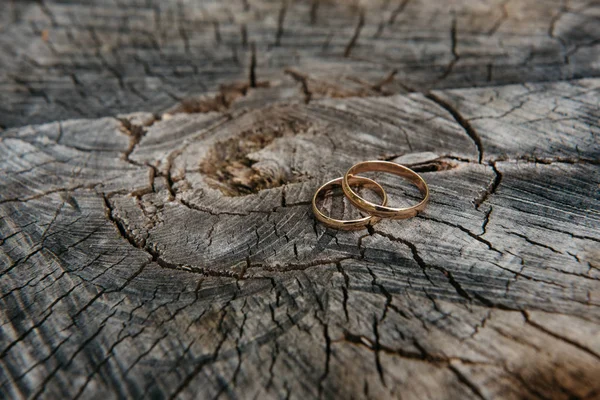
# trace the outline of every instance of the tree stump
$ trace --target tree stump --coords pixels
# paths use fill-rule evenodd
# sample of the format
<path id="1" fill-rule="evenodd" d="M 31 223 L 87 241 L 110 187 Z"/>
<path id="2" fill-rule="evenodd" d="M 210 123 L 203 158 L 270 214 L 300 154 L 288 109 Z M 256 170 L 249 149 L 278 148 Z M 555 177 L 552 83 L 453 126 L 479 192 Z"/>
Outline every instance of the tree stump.
<path id="1" fill-rule="evenodd" d="M 600 399 L 600 52 L 600 3 L 579 1 L 496 1 L 485 4 L 469 0 L 440 4 L 434 1 L 286 1 L 194 2 L 117 0 L 83 5 L 68 1 L 10 2 L 0 19 L 1 72 L 0 141 L 0 393 L 9 398 L 416 398 Z M 347 232 L 324 228 L 313 218 L 310 203 L 314 191 L 326 181 L 342 175 L 355 161 L 389 159 L 419 171 L 431 188 L 431 203 L 419 217 L 402 221 L 384 221 L 368 230 Z M 391 177 L 381 176 L 392 202 L 414 195 Z M 331 208 L 351 213 L 344 201 L 334 199 Z"/>

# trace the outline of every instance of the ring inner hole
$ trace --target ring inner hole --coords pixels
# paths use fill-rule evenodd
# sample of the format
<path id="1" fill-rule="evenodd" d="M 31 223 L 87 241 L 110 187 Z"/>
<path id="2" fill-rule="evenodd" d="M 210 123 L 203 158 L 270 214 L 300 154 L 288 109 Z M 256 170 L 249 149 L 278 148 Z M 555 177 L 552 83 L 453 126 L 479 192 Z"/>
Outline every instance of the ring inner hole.
<path id="1" fill-rule="evenodd" d="M 359 210 L 351 204 L 344 194 L 341 185 L 336 185 L 326 190 L 321 191 L 316 200 L 316 204 L 319 210 L 325 215 L 331 218 L 342 220 L 349 220 L 362 218 L 368 216 L 368 214 Z M 376 204 L 382 204 L 382 195 L 378 193 L 377 187 L 367 187 L 360 183 L 351 185 L 352 189 L 365 199 Z"/>
<path id="2" fill-rule="evenodd" d="M 380 184 L 386 192 L 388 197 L 388 206 L 394 208 L 405 208 L 417 205 L 419 203 L 423 200 L 423 196 L 415 184 L 403 177 L 391 173 L 383 172 L 362 172 L 356 176 L 358 176 L 370 178 Z M 358 193 L 363 198 L 376 204 L 380 204 L 378 200 L 374 201 L 365 197 Z"/>

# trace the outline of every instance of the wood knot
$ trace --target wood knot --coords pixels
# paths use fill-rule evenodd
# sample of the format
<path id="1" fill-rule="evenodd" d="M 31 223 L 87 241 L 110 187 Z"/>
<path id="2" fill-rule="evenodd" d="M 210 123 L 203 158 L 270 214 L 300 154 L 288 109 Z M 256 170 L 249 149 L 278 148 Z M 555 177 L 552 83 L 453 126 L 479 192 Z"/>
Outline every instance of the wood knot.
<path id="1" fill-rule="evenodd" d="M 276 139 L 294 136 L 309 131 L 310 124 L 302 121 L 291 120 L 277 122 L 269 121 L 264 122 L 258 127 L 244 131 L 237 136 L 215 144 L 206 157 L 200 164 L 200 172 L 204 174 L 209 185 L 220 190 L 224 194 L 228 196 L 240 196 L 255 193 L 261 190 L 273 188 L 302 180 L 303 174 L 295 170 L 290 163 L 291 158 L 276 151 L 268 151 L 267 149 Z"/>

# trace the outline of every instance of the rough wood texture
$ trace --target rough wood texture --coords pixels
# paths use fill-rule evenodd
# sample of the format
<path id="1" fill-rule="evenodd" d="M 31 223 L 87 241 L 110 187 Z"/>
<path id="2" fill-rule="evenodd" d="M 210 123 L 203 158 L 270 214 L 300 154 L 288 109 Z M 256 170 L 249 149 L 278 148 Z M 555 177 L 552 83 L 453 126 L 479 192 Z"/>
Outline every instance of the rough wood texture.
<path id="1" fill-rule="evenodd" d="M 10 15 L 2 15 L 2 84 L 16 91 L 3 90 L 2 123 L 10 127 L 0 134 L 0 394 L 17 398 L 416 398 L 600 399 L 600 79 L 593 77 L 598 67 L 598 3 L 507 2 L 488 5 L 465 1 L 448 6 L 414 1 L 352 4 L 324 2 L 155 3 L 127 1 L 117 7 L 63 3 L 9 3 Z M 325 229 L 313 219 L 308 202 L 316 188 L 358 161 L 376 158 L 395 160 L 419 170 L 430 185 L 432 201 L 422 216 L 406 221 L 384 221 L 370 231 L 348 232 Z M 394 202 L 414 195 L 390 176 L 380 177 Z M 191 98 L 178 104 L 165 92 Z M 30 38 L 48 29 L 38 42 Z M 348 213 L 340 200 L 332 205 Z M 79 114 L 97 119 L 69 119 Z"/>
<path id="2" fill-rule="evenodd" d="M 436 88 L 470 87 L 591 77 L 600 75 L 600 2 L 585 0 L 496 0 L 484 2 L 469 0 L 452 1 L 420 0 L 243 0 L 233 1 L 211 0 L 109 0 L 86 2 L 67 0 L 10 1 L 5 0 L 0 15 L 0 125 L 11 127 L 71 118 L 114 116 L 119 113 L 143 110 L 159 113 L 176 101 L 203 93 L 216 98 L 221 86 L 243 81 L 255 87 L 261 80 L 286 96 L 304 99 L 304 89 L 308 88 L 307 98 L 357 96 L 424 91 Z"/>

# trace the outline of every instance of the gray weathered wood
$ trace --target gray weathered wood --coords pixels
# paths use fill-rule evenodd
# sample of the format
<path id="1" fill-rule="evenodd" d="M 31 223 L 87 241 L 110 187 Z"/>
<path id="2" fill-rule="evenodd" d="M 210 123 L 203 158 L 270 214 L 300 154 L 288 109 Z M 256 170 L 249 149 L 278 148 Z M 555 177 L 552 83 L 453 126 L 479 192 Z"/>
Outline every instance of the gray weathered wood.
<path id="1" fill-rule="evenodd" d="M 599 291 L 598 100 L 600 80 L 590 79 L 567 83 L 522 85 L 434 92 L 431 100 L 422 95 L 323 100 L 304 105 L 277 105 L 263 109 L 223 113 L 181 114 L 156 122 L 148 113 L 95 120 L 77 120 L 9 130 L 2 135 L 2 266 L 2 391 L 11 395 L 54 397 L 108 393 L 122 396 L 227 395 L 232 397 L 395 396 L 436 398 L 441 391 L 451 397 L 595 397 L 600 351 L 598 300 Z M 380 157 L 407 163 L 422 171 L 432 190 L 432 201 L 426 212 L 411 221 L 383 221 L 371 233 L 330 231 L 314 223 L 308 203 L 315 188 L 326 179 L 337 176 L 356 160 Z M 213 183 L 202 161 L 231 138 L 260 141 L 251 153 L 230 155 L 255 162 L 249 174 L 280 179 L 274 187 L 237 196 L 231 179 Z M 439 101 L 466 119 L 484 146 L 480 149 Z M 390 193 L 397 199 L 403 192 L 389 180 Z M 247 168 L 234 163 L 219 168 Z"/>
<path id="2" fill-rule="evenodd" d="M 86 15 L 84 5 L 68 3 L 10 3 L 12 17 L 0 17 L 3 48 L 17 48 L 31 37 L 17 35 L 50 20 L 49 42 L 29 42 L 30 54 L 49 54 L 18 74 L 48 73 L 23 96 L 6 90 L 2 124 L 13 126 L 0 133 L 0 391 L 8 398 L 416 398 L 591 399 L 600 397 L 600 79 L 594 78 L 598 54 L 593 52 L 597 33 L 597 3 L 540 4 L 511 1 L 491 6 L 467 2 L 454 5 L 455 14 L 432 2 L 337 4 L 324 2 L 254 2 L 230 4 L 182 2 L 179 8 L 169 2 L 114 6 L 94 5 L 95 18 Z M 322 228 L 311 215 L 310 200 L 318 185 L 341 174 L 356 161 L 375 158 L 392 160 L 414 167 L 431 186 L 431 203 L 422 215 L 406 221 L 383 221 L 369 231 L 345 232 Z M 53 65 L 63 48 L 84 64 L 109 53 L 118 43 L 139 55 L 120 62 L 115 74 L 111 58 L 92 70 L 73 64 L 90 74 L 88 83 L 54 92 L 57 78 L 70 80 L 66 67 Z M 142 58 L 199 57 L 193 50 L 204 49 L 203 65 L 191 75 L 155 77 L 159 86 L 135 69 Z M 94 24 L 127 26 L 131 33 L 105 31 L 107 48 L 68 47 Z M 5 86 L 29 60 L 21 50 L 18 57 L 0 56 Z M 414 194 L 389 175 L 379 177 L 396 205 Z M 249 48 L 238 47 L 240 66 L 232 62 L 230 40 L 238 40 L 243 25 Z M 127 106 L 106 100 L 131 95 L 132 86 L 148 96 Z M 496 39 L 505 45 L 503 68 L 495 69 L 501 58 L 486 46 Z M 249 77 L 250 43 L 255 42 L 256 65 L 254 85 Z M 183 104 L 159 95 L 180 86 L 176 97 L 192 96 Z M 386 69 L 373 69 L 384 57 L 404 59 Z M 72 105 L 80 105 L 92 119 L 73 119 Z M 546 64 L 523 49 L 535 42 Z M 329 45 L 320 54 L 312 50 L 324 37 Z M 350 213 L 341 200 L 334 200 L 337 212 Z M 354 34 L 362 8 L 365 18 L 358 34 Z M 588 78 L 546 83 L 579 74 Z M 133 26 L 154 35 L 133 35 Z M 408 90 L 404 84 L 410 71 L 415 74 Z M 39 104 L 39 93 L 55 93 Z M 575 48 L 567 64 L 560 58 Z M 474 32 L 464 43 L 461 32 Z M 557 54 L 542 49 L 546 42 Z M 398 73 L 384 81 L 394 67 Z"/>
<path id="3" fill-rule="evenodd" d="M 598 76 L 600 72 L 600 3 L 587 0 L 554 0 L 538 1 L 497 0 L 485 2 L 466 0 L 447 2 L 432 0 L 367 0 L 345 1 L 309 0 L 170 1 L 158 0 L 111 0 L 88 2 L 41 0 L 33 1 L 4 1 L 0 19 L 0 125 L 8 127 L 55 121 L 59 119 L 101 117 L 142 110 L 160 113 L 177 101 L 198 94 L 217 96 L 221 86 L 242 81 L 254 86 L 263 81 L 289 96 L 305 99 L 304 87 L 309 89 L 311 98 L 359 96 L 526 82 L 549 81 Z"/>

